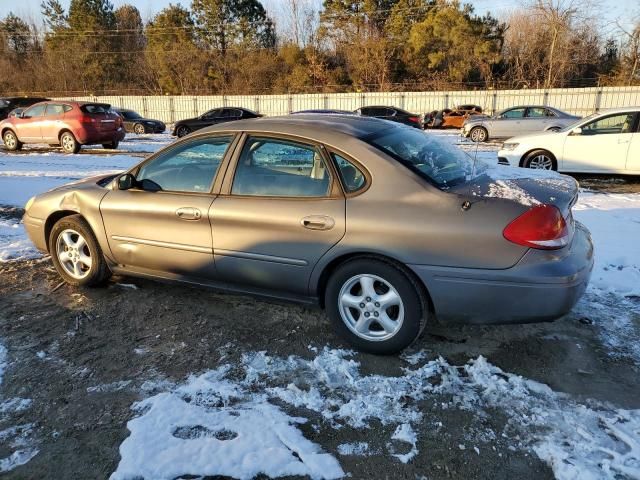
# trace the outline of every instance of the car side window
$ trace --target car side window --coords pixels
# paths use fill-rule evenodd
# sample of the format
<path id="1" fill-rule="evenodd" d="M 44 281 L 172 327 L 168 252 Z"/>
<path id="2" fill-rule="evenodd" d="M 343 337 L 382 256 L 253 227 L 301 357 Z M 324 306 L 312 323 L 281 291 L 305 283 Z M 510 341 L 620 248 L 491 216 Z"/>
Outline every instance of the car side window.
<path id="1" fill-rule="evenodd" d="M 525 114 L 525 108 L 516 108 L 514 109 L 508 110 L 504 112 L 500 115 L 500 118 L 509 119 L 523 118 Z"/>
<path id="2" fill-rule="evenodd" d="M 233 137 L 226 136 L 203 139 L 183 144 L 170 150 L 142 166 L 136 176 L 136 182 L 150 181 L 165 191 L 195 193 L 206 193 L 211 190 L 216 174 Z"/>
<path id="3" fill-rule="evenodd" d="M 554 111 L 549 109 L 545 109 L 545 115 L 548 117 L 557 117 L 557 115 Z"/>
<path id="4" fill-rule="evenodd" d="M 246 142 L 237 165 L 232 188 L 232 194 L 241 195 L 262 196 L 297 197 L 324 197 L 328 195 L 330 186 L 330 176 L 319 150 L 313 146 L 279 139 L 256 137 L 250 137 Z"/>
<path id="5" fill-rule="evenodd" d="M 334 161 L 344 188 L 347 193 L 353 193 L 363 188 L 366 183 L 366 178 L 363 172 L 351 162 L 338 154 L 332 153 L 332 157 Z"/>
<path id="6" fill-rule="evenodd" d="M 527 109 L 527 117 L 530 118 L 542 118 L 547 116 L 545 108 L 537 107 L 531 107 Z"/>
<path id="7" fill-rule="evenodd" d="M 32 107 L 25 110 L 23 116 L 28 118 L 39 117 L 44 115 L 45 113 L 46 104 L 44 105 L 37 105 Z"/>
<path id="8" fill-rule="evenodd" d="M 73 108 L 69 105 L 65 105 L 67 104 L 63 105 L 63 109 L 65 113 L 71 111 Z"/>
<path id="9" fill-rule="evenodd" d="M 59 104 L 48 104 L 46 110 L 46 116 L 54 116 L 61 115 L 64 113 L 64 109 L 63 105 Z"/>
<path id="10" fill-rule="evenodd" d="M 221 112 L 220 109 L 214 109 L 216 110 L 211 110 L 205 113 L 202 117 L 204 119 L 213 119 L 219 117 Z"/>
<path id="11" fill-rule="evenodd" d="M 627 113 L 603 117 L 595 120 L 581 127 L 583 135 L 620 134 L 623 133 L 632 133 L 635 113 Z"/>

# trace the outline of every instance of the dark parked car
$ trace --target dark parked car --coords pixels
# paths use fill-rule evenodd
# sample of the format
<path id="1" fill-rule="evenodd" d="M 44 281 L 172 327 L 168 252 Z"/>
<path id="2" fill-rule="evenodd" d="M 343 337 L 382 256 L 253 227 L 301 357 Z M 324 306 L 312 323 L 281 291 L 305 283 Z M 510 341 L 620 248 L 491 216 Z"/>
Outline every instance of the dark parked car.
<path id="1" fill-rule="evenodd" d="M 175 123 L 172 135 L 182 137 L 196 130 L 216 124 L 245 119 L 262 117 L 262 115 L 248 109 L 236 107 L 224 107 L 211 110 L 198 117 L 189 119 L 181 120 Z"/>
<path id="2" fill-rule="evenodd" d="M 293 112 L 291 113 L 294 114 L 337 114 L 352 115 L 356 114 L 354 112 L 346 110 L 332 109 L 311 109 L 309 110 L 305 110 Z"/>
<path id="3" fill-rule="evenodd" d="M 0 120 L 7 118 L 10 112 L 17 108 L 21 108 L 23 109 L 32 105 L 40 102 L 50 100 L 46 98 L 32 97 L 2 97 L 0 100 Z"/>
<path id="4" fill-rule="evenodd" d="M 354 111 L 358 115 L 378 118 L 393 121 L 414 127 L 422 129 L 422 122 L 419 115 L 395 107 L 379 106 L 368 106 L 360 108 Z"/>
<path id="5" fill-rule="evenodd" d="M 161 133 L 165 131 L 166 125 L 162 122 L 158 120 L 145 118 L 135 111 L 127 109 L 115 109 L 113 110 L 123 118 L 124 127 L 126 132 L 132 132 L 137 134 L 154 133 Z"/>
<path id="6" fill-rule="evenodd" d="M 511 183 L 522 195 L 496 195 L 494 178 L 476 168 L 468 155 L 450 144 L 408 126 L 354 115 L 290 115 L 282 117 L 242 121 L 215 126 L 171 144 L 122 174 L 91 178 L 38 195 L 25 205 L 24 227 L 38 249 L 49 252 L 54 266 L 67 283 L 83 286 L 98 285 L 114 273 L 175 280 L 323 305 L 339 333 L 358 348 L 377 353 L 392 353 L 409 345 L 436 316 L 441 322 L 510 323 L 553 320 L 567 313 L 585 291 L 593 264 L 593 248 L 589 232 L 570 213 L 579 193 L 576 180 L 559 175 L 549 178 L 518 173 Z"/>

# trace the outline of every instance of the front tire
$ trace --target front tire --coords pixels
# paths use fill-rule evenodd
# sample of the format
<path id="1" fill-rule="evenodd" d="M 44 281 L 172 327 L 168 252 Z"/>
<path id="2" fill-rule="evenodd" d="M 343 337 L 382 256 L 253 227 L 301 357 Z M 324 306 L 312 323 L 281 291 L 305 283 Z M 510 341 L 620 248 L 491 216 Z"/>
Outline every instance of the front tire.
<path id="1" fill-rule="evenodd" d="M 329 280 L 325 294 L 325 306 L 337 332 L 347 341 L 360 350 L 376 354 L 393 354 L 407 347 L 417 339 L 425 325 L 425 315 L 419 287 L 411 277 L 394 264 L 374 259 L 361 258 L 349 261 L 338 267 Z"/>
<path id="2" fill-rule="evenodd" d="M 178 138 L 184 137 L 184 136 L 188 135 L 191 131 L 189 127 L 182 125 L 176 129 L 176 134 Z"/>
<path id="3" fill-rule="evenodd" d="M 523 168 L 527 168 L 541 170 L 557 170 L 557 165 L 555 157 L 549 152 L 545 150 L 534 150 L 527 155 L 524 160 L 522 164 Z"/>
<path id="4" fill-rule="evenodd" d="M 470 132 L 469 135 L 470 139 L 474 142 L 480 143 L 484 142 L 488 140 L 488 131 L 483 127 L 473 127 Z"/>
<path id="5" fill-rule="evenodd" d="M 16 151 L 21 149 L 23 144 L 18 139 L 17 135 L 11 130 L 7 130 L 3 136 L 3 141 L 5 146 L 7 150 L 12 151 Z"/>
<path id="6" fill-rule="evenodd" d="M 71 154 L 75 154 L 79 152 L 81 145 L 77 141 L 71 132 L 64 132 L 60 137 L 60 143 L 64 152 Z"/>
<path id="7" fill-rule="evenodd" d="M 111 272 L 105 260 L 100 247 L 88 223 L 79 215 L 73 215 L 60 219 L 53 227 L 49 239 L 49 249 L 55 268 L 66 283 L 77 286 L 87 287 L 99 285 L 105 281 L 111 276 Z"/>

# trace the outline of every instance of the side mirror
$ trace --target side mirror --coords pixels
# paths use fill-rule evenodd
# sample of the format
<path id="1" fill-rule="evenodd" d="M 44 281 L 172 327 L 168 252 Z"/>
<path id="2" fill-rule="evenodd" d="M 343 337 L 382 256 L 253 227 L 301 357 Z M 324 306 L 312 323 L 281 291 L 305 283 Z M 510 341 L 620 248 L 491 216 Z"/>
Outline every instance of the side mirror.
<path id="1" fill-rule="evenodd" d="M 571 130 L 571 135 L 581 135 L 582 133 L 582 129 L 581 127 L 577 127 Z"/>
<path id="2" fill-rule="evenodd" d="M 121 190 L 128 190 L 134 187 L 136 183 L 136 179 L 135 178 L 132 174 L 128 173 L 126 173 L 118 178 L 117 185 L 118 189 Z"/>

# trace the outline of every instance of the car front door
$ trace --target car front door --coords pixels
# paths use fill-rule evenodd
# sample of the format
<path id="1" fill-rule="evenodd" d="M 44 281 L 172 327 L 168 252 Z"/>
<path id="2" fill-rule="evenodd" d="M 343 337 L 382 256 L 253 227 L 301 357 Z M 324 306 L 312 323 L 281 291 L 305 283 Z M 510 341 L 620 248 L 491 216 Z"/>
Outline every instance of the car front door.
<path id="1" fill-rule="evenodd" d="M 636 116 L 635 112 L 626 112 L 602 116 L 591 120 L 580 126 L 580 131 L 568 132 L 565 140 L 561 164 L 561 170 L 581 172 L 624 172 L 627 161 L 627 156 L 632 139 Z"/>
<path id="2" fill-rule="evenodd" d="M 319 146 L 272 136 L 247 136 L 243 147 L 234 154 L 235 169 L 229 168 L 221 192 L 212 205 L 213 244 L 217 273 L 227 282 L 250 286 L 258 289 L 277 290 L 295 295 L 307 295 L 309 279 L 314 266 L 323 255 L 345 235 L 345 199 L 327 161 L 325 153 Z"/>
<path id="3" fill-rule="evenodd" d="M 219 120 L 222 114 L 222 109 L 215 109 L 207 112 L 200 117 L 196 123 L 195 128 L 197 129 L 202 128 L 216 124 Z"/>
<path id="4" fill-rule="evenodd" d="M 21 141 L 33 143 L 42 141 L 42 134 L 41 127 L 46 108 L 46 104 L 37 104 L 25 110 L 24 111 L 21 117 L 16 119 L 15 123 L 18 137 Z"/>
<path id="5" fill-rule="evenodd" d="M 489 136 L 493 138 L 507 138 L 521 134 L 522 123 L 524 120 L 526 109 L 524 106 L 503 111 L 497 118 L 490 121 L 491 128 L 490 129 Z"/>
<path id="6" fill-rule="evenodd" d="M 182 142 L 152 158 L 133 171 L 136 181 L 134 188 L 126 190 L 113 189 L 105 196 L 100 206 L 105 229 L 112 254 L 117 263 L 131 269 L 162 276 L 210 279 L 215 277 L 209 211 L 214 198 L 214 183 L 227 151 L 232 148 L 234 138 L 228 135 Z"/>

